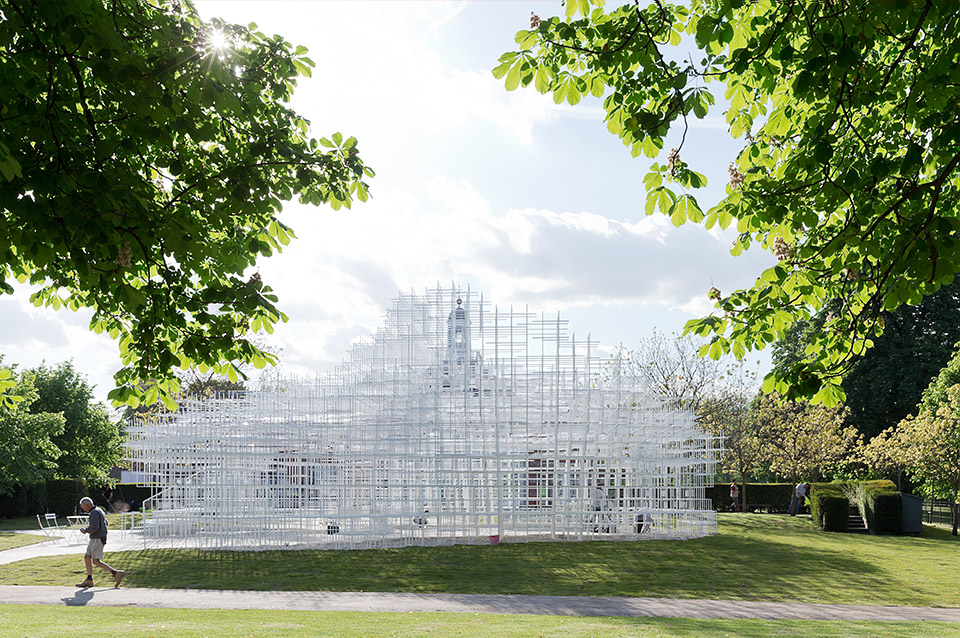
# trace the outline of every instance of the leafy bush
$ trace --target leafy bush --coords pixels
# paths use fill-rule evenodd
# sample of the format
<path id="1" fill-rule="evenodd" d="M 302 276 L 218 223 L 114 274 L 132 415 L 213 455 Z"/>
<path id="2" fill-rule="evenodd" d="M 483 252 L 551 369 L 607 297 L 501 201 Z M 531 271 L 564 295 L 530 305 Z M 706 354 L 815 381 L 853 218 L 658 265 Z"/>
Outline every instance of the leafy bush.
<path id="1" fill-rule="evenodd" d="M 77 496 L 77 500 L 66 506 L 66 501 L 71 499 L 80 491 L 85 489 L 82 485 L 78 488 L 68 484 L 81 483 L 73 480 L 49 480 L 51 481 L 15 485 L 10 493 L 0 499 L 0 518 L 8 518 L 27 517 L 50 512 L 63 516 L 74 513 L 77 502 L 82 495 Z"/>

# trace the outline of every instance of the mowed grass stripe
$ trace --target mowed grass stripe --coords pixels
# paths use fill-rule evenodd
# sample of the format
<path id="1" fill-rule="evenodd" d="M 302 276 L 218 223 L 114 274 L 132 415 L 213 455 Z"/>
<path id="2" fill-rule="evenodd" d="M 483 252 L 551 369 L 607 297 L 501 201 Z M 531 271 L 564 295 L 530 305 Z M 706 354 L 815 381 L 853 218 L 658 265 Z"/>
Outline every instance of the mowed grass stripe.
<path id="1" fill-rule="evenodd" d="M 0 532 L 0 551 L 11 549 L 38 543 L 48 540 L 45 536 L 41 536 L 28 534 L 21 534 L 10 532 Z"/>
<path id="2" fill-rule="evenodd" d="M 960 607 L 960 542 L 943 530 L 926 528 L 922 537 L 866 536 L 820 532 L 807 519 L 773 515 L 721 514 L 716 536 L 688 541 L 590 542 L 582 543 L 507 543 L 496 546 L 416 547 L 392 550 L 334 551 L 203 552 L 194 550 L 150 550 L 110 554 L 105 557 L 108 563 L 126 570 L 125 585 L 138 587 L 266 590 L 431 592 L 692 598 L 823 603 Z M 46 557 L 0 566 L 0 575 L 6 584 L 33 585 L 71 585 L 83 572 L 80 556 Z"/>
<path id="3" fill-rule="evenodd" d="M 238 638 L 255 636 L 286 637 L 314 636 L 323 637 L 407 638 L 417 636 L 434 636 L 446 638 L 515 638 L 548 636 L 555 638 L 633 637 L 638 638 L 756 638 L 776 636 L 807 638 L 911 638 L 922 635 L 926 638 L 960 638 L 960 626 L 948 623 L 926 622 L 880 622 L 705 620 L 670 618 L 574 617 L 435 613 L 381 613 L 232 610 L 133 609 L 125 608 L 0 605 L 0 635 L 60 638 L 64 636 L 89 634 L 94 627 L 97 637 L 145 638 L 158 636 Z"/>

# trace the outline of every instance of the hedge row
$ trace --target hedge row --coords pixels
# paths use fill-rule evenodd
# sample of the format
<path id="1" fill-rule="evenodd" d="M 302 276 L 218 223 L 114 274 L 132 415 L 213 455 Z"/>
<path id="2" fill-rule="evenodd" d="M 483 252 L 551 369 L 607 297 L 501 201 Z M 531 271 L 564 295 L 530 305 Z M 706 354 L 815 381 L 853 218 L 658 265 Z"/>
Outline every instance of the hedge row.
<path id="1" fill-rule="evenodd" d="M 850 507 L 849 500 L 844 496 L 836 496 L 825 494 L 817 498 L 820 526 L 825 531 L 842 532 L 846 532 L 848 528 Z"/>
<path id="2" fill-rule="evenodd" d="M 763 509 L 771 513 L 784 513 L 788 511 L 794 485 L 786 483 L 749 483 L 745 486 L 741 485 L 741 497 L 745 497 L 746 501 L 745 510 L 758 509 Z M 722 483 L 706 489 L 706 497 L 710 498 L 716 511 L 732 511 L 732 501 L 729 495 L 730 484 Z"/>
<path id="3" fill-rule="evenodd" d="M 809 498 L 811 505 L 811 518 L 820 528 L 826 531 L 833 531 L 844 532 L 848 529 L 850 502 L 846 494 L 847 485 L 839 483 L 813 483 L 810 488 Z"/>
<path id="4" fill-rule="evenodd" d="M 856 499 L 859 510 L 865 521 L 869 531 L 873 534 L 899 534 L 901 530 L 902 514 L 900 494 L 893 482 L 888 480 L 874 480 L 858 483 L 856 493 Z"/>
<path id="5" fill-rule="evenodd" d="M 864 519 L 870 534 L 899 534 L 901 529 L 901 503 L 900 495 L 895 485 L 890 480 L 875 480 L 852 483 L 818 483 L 811 486 L 811 512 L 813 520 L 817 522 L 822 529 L 829 531 L 846 531 L 848 525 L 851 502 L 857 508 Z"/>
<path id="6" fill-rule="evenodd" d="M 56 479 L 41 483 L 14 486 L 12 494 L 0 496 L 0 519 L 26 517 L 31 517 L 38 514 L 55 513 L 60 517 L 79 513 L 79 500 L 85 496 L 91 497 L 97 505 L 108 511 L 121 511 L 127 509 L 140 509 L 143 501 L 151 495 L 150 488 L 139 487 L 132 484 L 121 484 L 105 488 L 90 486 L 84 480 L 62 479 Z"/>

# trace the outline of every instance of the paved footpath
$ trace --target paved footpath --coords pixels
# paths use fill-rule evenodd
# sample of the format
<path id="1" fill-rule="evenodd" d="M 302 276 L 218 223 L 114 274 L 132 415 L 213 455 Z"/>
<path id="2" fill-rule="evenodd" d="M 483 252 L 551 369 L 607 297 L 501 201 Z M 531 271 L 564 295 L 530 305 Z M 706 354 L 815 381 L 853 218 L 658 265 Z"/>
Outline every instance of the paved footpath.
<path id="1" fill-rule="evenodd" d="M 386 612 L 433 612 L 605 616 L 817 620 L 937 621 L 960 622 L 960 608 L 900 607 L 648 598 L 503 595 L 389 593 L 365 592 L 296 592 L 175 589 L 117 588 L 100 587 L 80 589 L 74 587 L 12 586 L 0 586 L 0 604 L 43 604 L 47 605 L 209 609 L 255 609 Z M 37 556 L 84 552 L 83 544 L 45 543 L 0 552 L 0 565 Z M 130 537 L 110 541 L 111 551 L 130 551 L 144 548 L 143 540 Z M 106 576 L 100 575 L 101 582 L 107 583 Z"/>
<path id="2" fill-rule="evenodd" d="M 150 608 L 307 610 L 312 611 L 411 612 L 438 612 L 594 616 L 719 618 L 752 619 L 918 621 L 937 621 L 960 622 L 960 608 L 897 607 L 788 603 L 640 598 L 548 596 L 390 593 L 360 592 L 287 592 L 265 591 L 173 590 L 99 587 L 87 589 L 67 587 L 21 586 L 0 586 L 0 604 L 39 604 L 77 606 L 110 606 Z"/>

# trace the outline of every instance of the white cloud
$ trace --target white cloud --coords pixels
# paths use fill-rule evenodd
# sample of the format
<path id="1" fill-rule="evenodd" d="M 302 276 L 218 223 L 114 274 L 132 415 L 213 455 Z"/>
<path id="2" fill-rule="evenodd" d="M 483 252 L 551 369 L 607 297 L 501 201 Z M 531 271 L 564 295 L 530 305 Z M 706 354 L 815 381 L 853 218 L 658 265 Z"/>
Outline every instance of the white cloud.
<path id="1" fill-rule="evenodd" d="M 311 79 L 300 79 L 293 106 L 312 120 L 315 135 L 327 135 L 335 128 L 360 138 L 361 146 L 378 155 L 382 148 L 407 146 L 410 151 L 424 150 L 424 140 L 469 126 L 489 125 L 510 135 L 517 144 L 530 145 L 534 125 L 564 114 L 582 117 L 592 112 L 553 103 L 551 98 L 529 90 L 507 92 L 486 66 L 482 69 L 451 68 L 437 51 L 435 35 L 464 10 L 466 3 L 358 2 L 235 2 L 198 2 L 203 15 L 219 15 L 242 24 L 254 19 L 265 33 L 280 32 L 293 43 L 306 45 L 316 65 Z"/>
<path id="2" fill-rule="evenodd" d="M 675 229 L 662 215 L 647 216 L 634 223 L 586 211 L 574 212 L 543 209 L 513 209 L 497 212 L 469 181 L 438 174 L 403 189 L 388 189 L 381 196 L 347 214 L 299 211 L 293 224 L 301 238 L 280 256 L 263 263 L 264 280 L 276 286 L 292 322 L 278 331 L 288 346 L 286 352 L 298 351 L 298 359 L 330 363 L 339 362 L 351 338 L 377 328 L 381 311 L 399 290 L 422 292 L 426 287 L 453 282 L 481 289 L 490 300 L 499 305 L 526 304 L 552 311 L 576 307 L 612 308 L 630 305 L 681 313 L 688 318 L 707 313 L 712 307 L 705 294 L 712 284 L 730 289 L 750 284 L 750 274 L 767 258 L 762 254 L 731 258 L 727 241 L 693 225 Z"/>
<path id="3" fill-rule="evenodd" d="M 0 298 L 0 354 L 4 354 L 4 365 L 17 364 L 23 368 L 35 367 L 44 363 L 51 365 L 73 359 L 77 370 L 96 386 L 95 395 L 99 400 L 105 400 L 106 395 L 113 386 L 112 374 L 120 367 L 117 346 L 106 334 L 98 335 L 89 330 L 89 321 L 93 311 L 83 309 L 75 313 L 67 310 L 55 311 L 51 308 L 34 306 L 27 300 L 34 288 L 23 286 L 18 288 L 13 296 Z"/>

